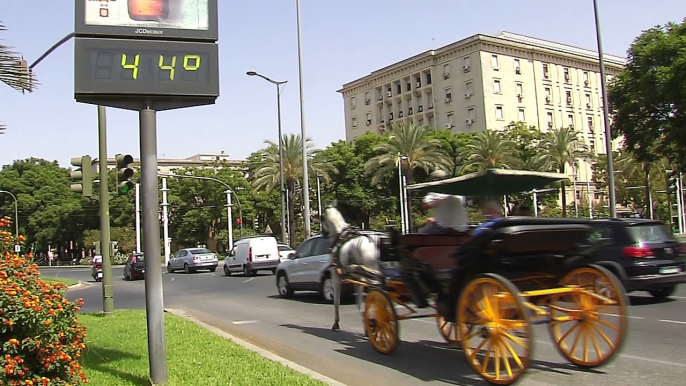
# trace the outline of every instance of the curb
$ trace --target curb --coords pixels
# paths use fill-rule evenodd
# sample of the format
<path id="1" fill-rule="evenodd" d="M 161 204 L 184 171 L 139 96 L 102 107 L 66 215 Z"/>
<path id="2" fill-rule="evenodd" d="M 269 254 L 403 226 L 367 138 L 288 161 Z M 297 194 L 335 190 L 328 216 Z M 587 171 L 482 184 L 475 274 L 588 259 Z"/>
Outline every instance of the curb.
<path id="1" fill-rule="evenodd" d="M 181 310 L 175 309 L 165 308 L 164 311 L 171 314 L 188 320 L 208 330 L 245 348 L 255 352 L 266 358 L 279 363 L 308 376 L 332 386 L 348 386 L 340 382 L 277 355 L 241 339 L 227 332 L 213 326 L 207 324 L 201 321 Z"/>

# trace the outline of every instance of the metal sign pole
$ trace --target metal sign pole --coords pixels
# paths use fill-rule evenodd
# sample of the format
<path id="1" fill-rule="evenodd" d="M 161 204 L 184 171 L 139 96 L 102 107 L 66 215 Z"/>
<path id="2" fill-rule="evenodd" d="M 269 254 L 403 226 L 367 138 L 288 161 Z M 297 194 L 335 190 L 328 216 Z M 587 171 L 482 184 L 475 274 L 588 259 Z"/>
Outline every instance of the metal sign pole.
<path id="1" fill-rule="evenodd" d="M 156 112 L 148 106 L 140 111 L 140 152 L 143 218 L 143 237 L 145 254 L 149 257 L 145 259 L 146 278 L 145 283 L 145 290 L 147 321 L 149 362 L 151 379 L 153 384 L 159 385 L 167 383 L 167 374 L 162 275 L 159 258 L 160 254 L 159 205 L 158 193 L 156 127 Z"/>
<path id="2" fill-rule="evenodd" d="M 100 190 L 99 196 L 100 218 L 100 225 L 101 235 L 100 239 L 102 262 L 103 277 L 102 281 L 103 297 L 103 312 L 104 316 L 112 316 L 114 313 L 114 307 L 112 277 L 111 261 L 110 250 L 111 252 L 109 202 L 107 156 L 106 121 L 106 111 L 104 106 L 98 106 L 99 158 Z M 89 164 L 84 167 L 91 167 Z"/>
<path id="3" fill-rule="evenodd" d="M 164 261 L 165 266 L 169 265 L 170 251 L 168 239 L 169 238 L 168 229 L 169 222 L 168 215 L 168 206 L 167 193 L 169 190 L 167 187 L 167 179 L 165 176 L 162 180 L 162 194 L 163 226 L 164 250 L 165 263 Z"/>
<path id="4" fill-rule="evenodd" d="M 140 208 L 140 184 L 136 182 L 135 187 L 135 208 L 136 212 L 135 216 L 136 226 L 136 248 L 138 254 L 142 252 L 141 244 L 140 213 L 141 209 Z"/>

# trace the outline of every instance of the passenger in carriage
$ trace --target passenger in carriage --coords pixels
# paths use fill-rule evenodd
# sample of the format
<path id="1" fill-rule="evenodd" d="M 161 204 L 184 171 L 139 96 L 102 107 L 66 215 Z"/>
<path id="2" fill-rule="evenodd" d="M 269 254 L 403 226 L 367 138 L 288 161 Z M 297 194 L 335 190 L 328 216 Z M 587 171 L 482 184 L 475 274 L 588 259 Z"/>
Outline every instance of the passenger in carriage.
<path id="1" fill-rule="evenodd" d="M 420 229 L 418 233 L 433 234 L 444 234 L 453 231 L 465 232 L 469 229 L 468 214 L 466 207 L 466 198 L 463 196 L 432 192 L 425 196 L 422 202 L 423 209 L 427 210 L 431 210 L 432 217 L 426 220 Z M 447 173 L 441 170 L 436 170 L 430 174 L 430 181 L 436 181 L 444 179 L 449 177 Z"/>
<path id="2" fill-rule="evenodd" d="M 500 202 L 494 200 L 490 200 L 485 203 L 483 207 L 483 213 L 486 219 L 481 225 L 474 230 L 473 235 L 474 237 L 486 230 L 491 229 L 492 226 L 501 219 L 503 218 L 503 208 Z"/>

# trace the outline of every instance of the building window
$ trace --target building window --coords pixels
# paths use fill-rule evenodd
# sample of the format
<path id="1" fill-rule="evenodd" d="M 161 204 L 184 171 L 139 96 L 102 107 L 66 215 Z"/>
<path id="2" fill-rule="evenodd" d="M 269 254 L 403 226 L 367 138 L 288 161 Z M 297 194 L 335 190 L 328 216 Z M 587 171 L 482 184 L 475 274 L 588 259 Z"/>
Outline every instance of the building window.
<path id="1" fill-rule="evenodd" d="M 570 70 L 570 69 L 565 67 L 563 71 L 564 71 L 564 78 L 565 82 L 569 83 L 571 79 Z"/>
<path id="2" fill-rule="evenodd" d="M 455 114 L 451 111 L 446 114 L 446 126 L 447 128 L 451 128 L 455 126 L 454 115 Z"/>
<path id="3" fill-rule="evenodd" d="M 587 125 L 589 132 L 589 133 L 593 133 L 594 131 L 593 117 L 592 116 L 588 116 L 587 119 Z"/>
<path id="4" fill-rule="evenodd" d="M 432 83 L 432 79 L 431 74 L 432 73 L 428 72 L 426 74 L 426 84 L 429 85 Z"/>
<path id="5" fill-rule="evenodd" d="M 568 114 L 567 119 L 568 117 L 568 126 L 571 128 L 575 127 L 574 126 L 574 118 L 573 114 Z"/>
<path id="6" fill-rule="evenodd" d="M 501 86 L 501 81 L 497 79 L 494 79 L 493 84 L 493 89 L 495 94 L 500 94 L 502 93 Z"/>
<path id="7" fill-rule="evenodd" d="M 412 85 L 410 80 L 408 78 L 406 85 L 406 91 L 411 91 L 412 89 Z"/>
<path id="8" fill-rule="evenodd" d="M 469 56 L 463 58 L 463 68 L 464 72 L 469 72 L 471 68 L 471 57 Z"/>
<path id="9" fill-rule="evenodd" d="M 515 73 L 517 74 L 521 74 L 520 60 L 518 59 L 514 59 L 514 65 Z"/>
<path id="10" fill-rule="evenodd" d="M 400 83 L 397 83 L 396 88 L 397 93 L 398 95 L 402 93 L 402 88 Z"/>
<path id="11" fill-rule="evenodd" d="M 352 126 L 353 128 L 357 128 L 357 119 L 356 117 L 352 117 Z"/>
<path id="12" fill-rule="evenodd" d="M 443 71 L 444 79 L 446 79 L 450 78 L 450 63 L 447 63 L 443 65 Z"/>
<path id="13" fill-rule="evenodd" d="M 452 88 L 447 88 L 446 87 L 445 92 L 446 103 L 450 102 L 452 97 Z"/>
<path id="14" fill-rule="evenodd" d="M 402 100 L 401 102 L 400 100 L 397 104 L 398 118 L 402 118 L 403 116 Z"/>
<path id="15" fill-rule="evenodd" d="M 469 81 L 465 83 L 465 97 L 471 97 L 473 94 L 474 96 L 474 90 L 472 81 Z"/>
<path id="16" fill-rule="evenodd" d="M 418 76 L 414 78 L 416 79 L 415 80 L 416 88 L 420 88 L 422 86 L 421 82 L 421 78 L 422 77 Z"/>
<path id="17" fill-rule="evenodd" d="M 468 119 L 472 122 L 476 121 L 475 120 L 475 108 L 471 107 L 467 109 L 467 113 Z"/>
<path id="18" fill-rule="evenodd" d="M 545 93 L 546 103 L 551 104 L 553 103 L 551 88 L 549 87 L 545 87 Z"/>
<path id="19" fill-rule="evenodd" d="M 519 108 L 518 111 L 518 120 L 522 122 L 524 122 L 526 120 L 525 117 L 525 112 L 524 108 Z"/>
<path id="20" fill-rule="evenodd" d="M 523 85 L 521 82 L 517 82 L 519 83 L 516 83 L 516 93 L 519 99 L 520 97 L 520 100 L 523 96 Z"/>
<path id="21" fill-rule="evenodd" d="M 365 93 L 365 104 L 368 105 L 371 103 L 370 94 L 370 92 L 368 91 L 366 92 Z"/>
<path id="22" fill-rule="evenodd" d="M 350 100 L 351 104 L 351 109 L 355 109 L 356 107 L 356 97 L 352 96 Z"/>
<path id="23" fill-rule="evenodd" d="M 549 72 L 549 68 L 548 64 L 543 64 L 543 75 L 545 79 L 549 79 L 550 75 Z"/>
<path id="24" fill-rule="evenodd" d="M 498 55 L 492 55 L 491 59 L 491 63 L 492 67 L 494 70 L 498 70 L 499 66 L 499 64 Z"/>
<path id="25" fill-rule="evenodd" d="M 591 102 L 591 95 L 587 93 L 586 95 L 585 93 L 586 107 L 587 108 L 591 109 L 590 108 L 592 107 Z"/>
<path id="26" fill-rule="evenodd" d="M 372 120 L 372 116 L 371 112 L 367 112 L 366 117 L 366 124 L 367 126 L 371 125 Z"/>
<path id="27" fill-rule="evenodd" d="M 566 102 L 567 106 L 571 106 L 572 104 L 572 97 L 571 90 L 566 90 Z"/>
<path id="28" fill-rule="evenodd" d="M 549 112 L 546 113 L 547 117 L 547 123 L 549 128 L 551 128 L 554 126 L 553 113 L 549 111 Z"/>
<path id="29" fill-rule="evenodd" d="M 504 119 L 503 114 L 503 106 L 499 105 L 496 105 L 495 110 L 496 119 L 498 120 L 502 120 Z"/>
<path id="30" fill-rule="evenodd" d="M 377 120 L 378 118 L 378 123 L 382 123 L 385 122 L 384 118 L 383 107 L 379 107 L 378 111 Z"/>
<path id="31" fill-rule="evenodd" d="M 591 153 L 592 154 L 596 154 L 595 141 L 596 140 L 592 139 L 589 142 L 589 149 Z"/>
<path id="32" fill-rule="evenodd" d="M 590 82 L 589 77 L 589 73 L 586 71 L 584 71 L 583 74 L 584 84 L 585 86 L 589 86 Z"/>

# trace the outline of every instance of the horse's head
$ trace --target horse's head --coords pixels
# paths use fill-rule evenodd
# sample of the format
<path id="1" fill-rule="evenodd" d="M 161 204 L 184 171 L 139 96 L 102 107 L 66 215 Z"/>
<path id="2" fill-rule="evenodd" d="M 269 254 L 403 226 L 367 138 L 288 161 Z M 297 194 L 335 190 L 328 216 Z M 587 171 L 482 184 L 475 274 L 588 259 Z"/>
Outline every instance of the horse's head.
<path id="1" fill-rule="evenodd" d="M 335 202 L 333 204 L 326 206 L 323 210 L 321 214 L 321 233 L 324 238 L 328 238 L 335 235 L 339 234 L 347 224 L 343 218 L 341 214 L 335 206 Z"/>

